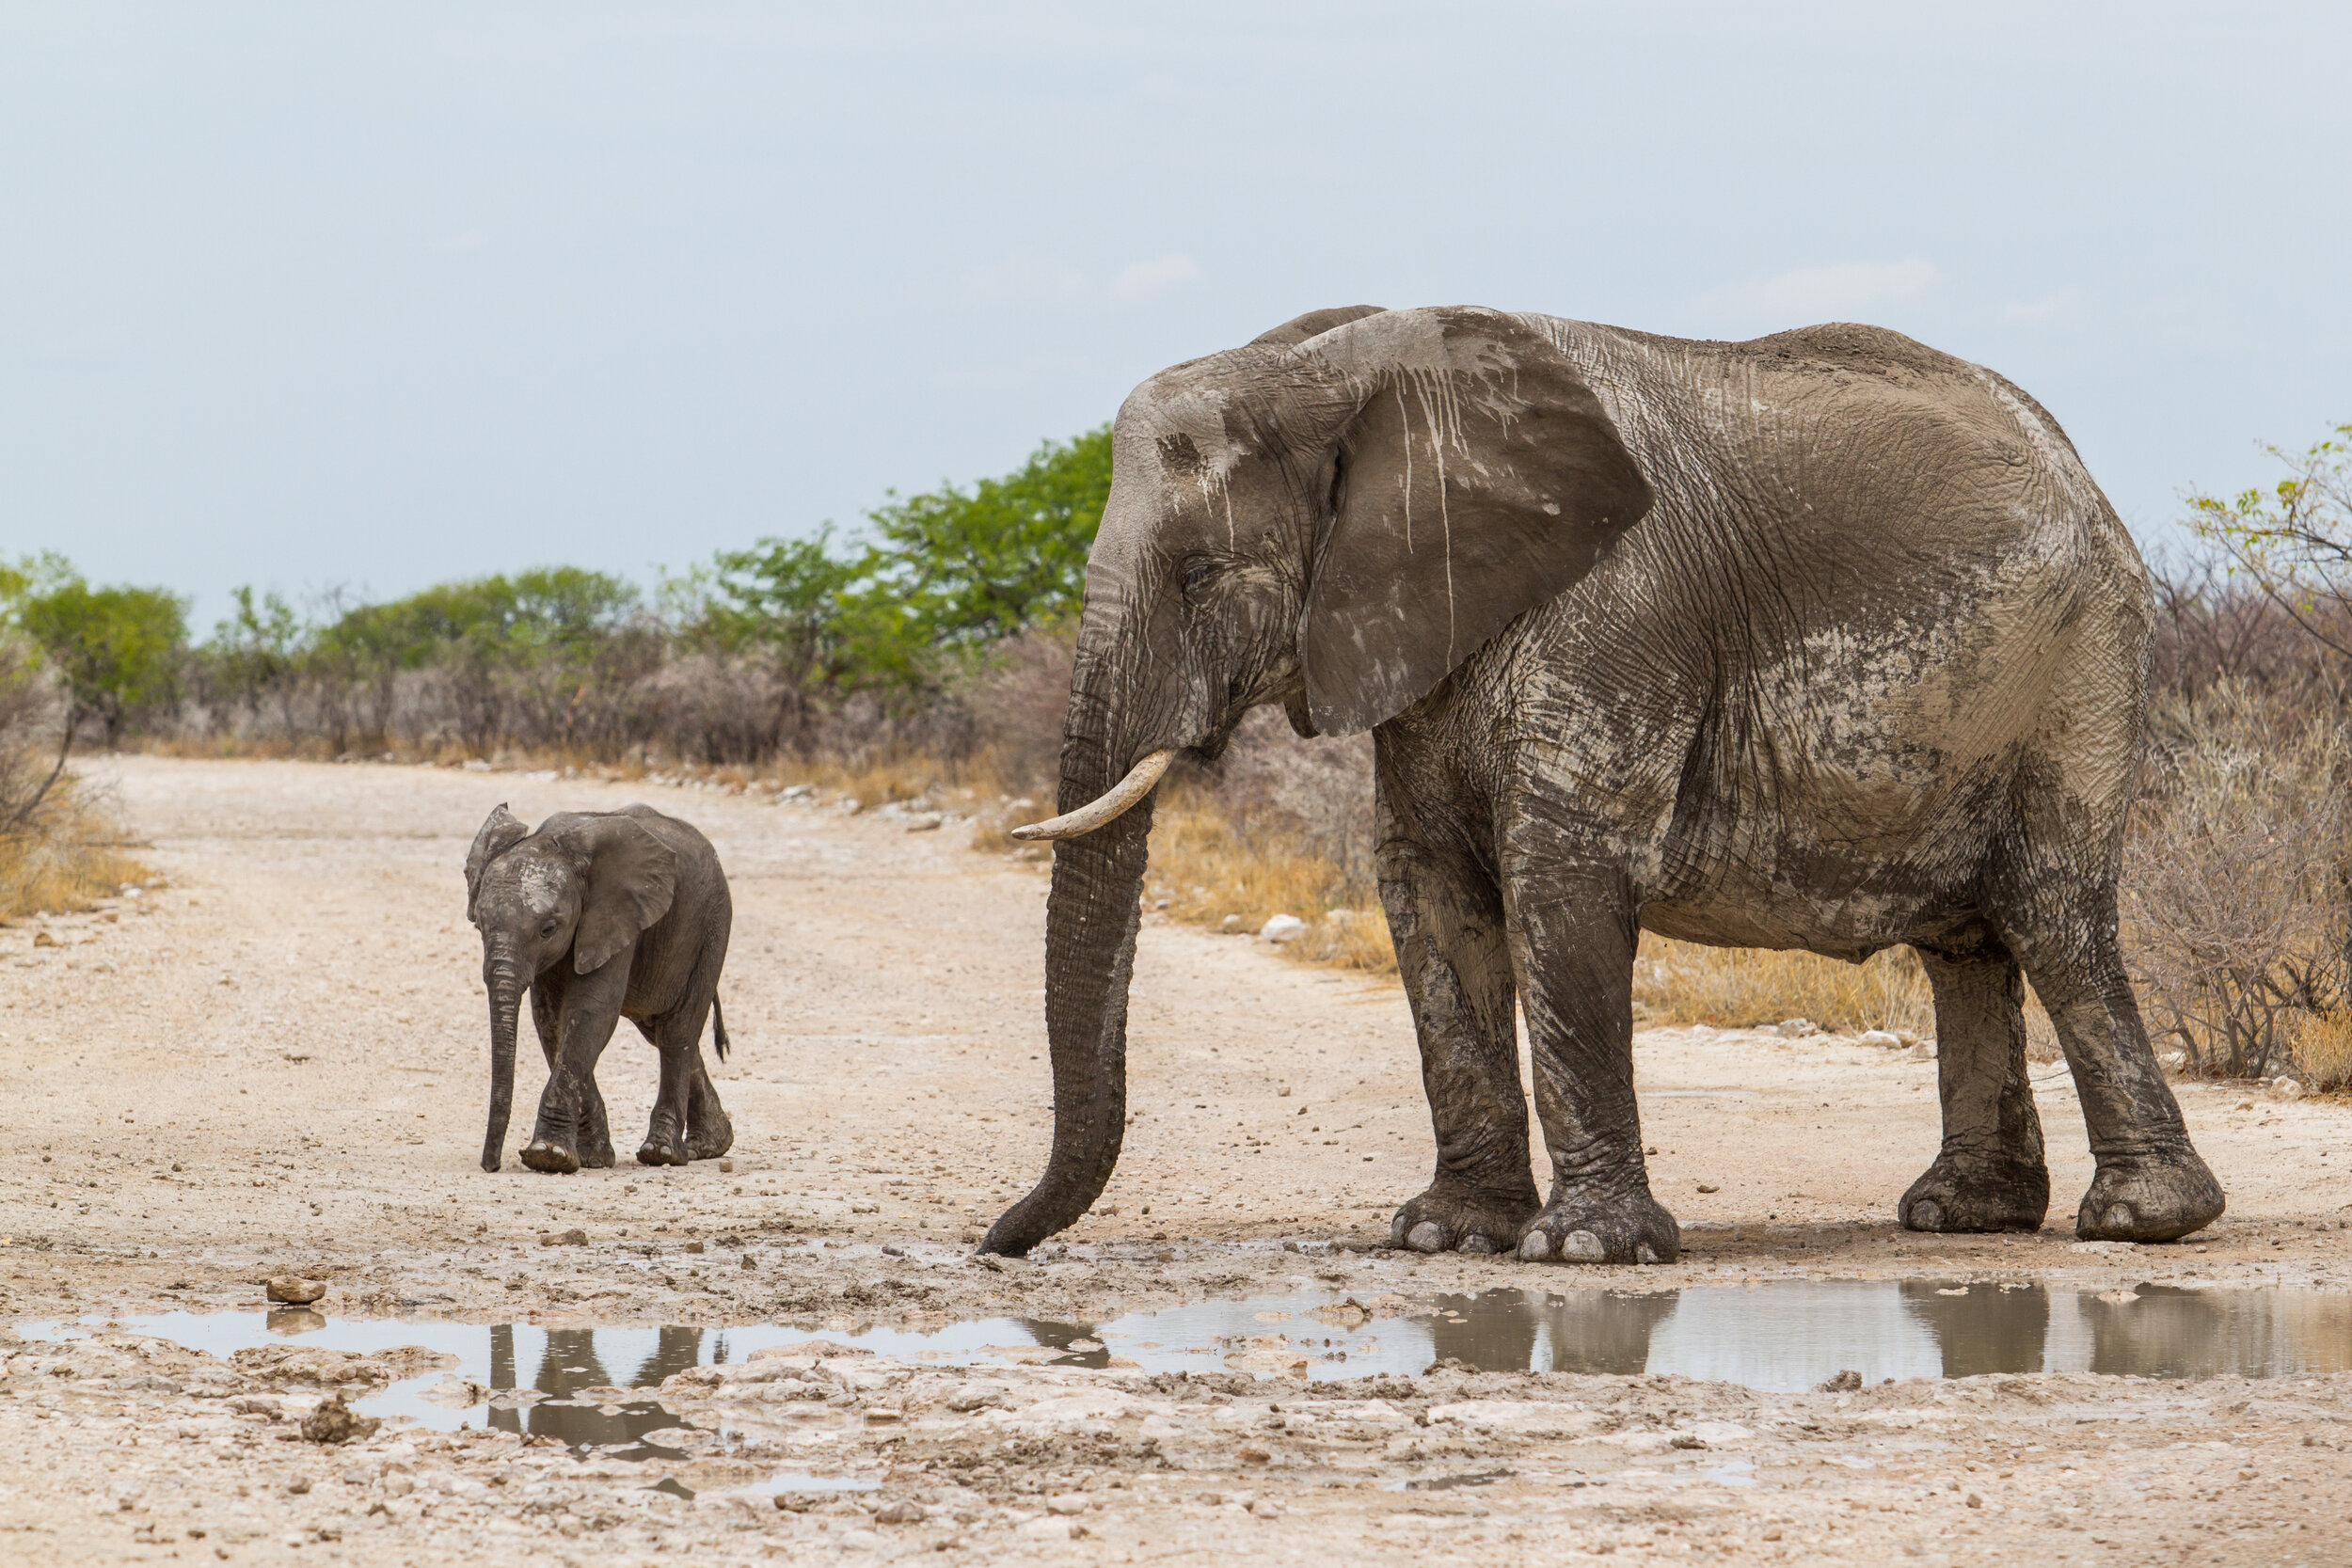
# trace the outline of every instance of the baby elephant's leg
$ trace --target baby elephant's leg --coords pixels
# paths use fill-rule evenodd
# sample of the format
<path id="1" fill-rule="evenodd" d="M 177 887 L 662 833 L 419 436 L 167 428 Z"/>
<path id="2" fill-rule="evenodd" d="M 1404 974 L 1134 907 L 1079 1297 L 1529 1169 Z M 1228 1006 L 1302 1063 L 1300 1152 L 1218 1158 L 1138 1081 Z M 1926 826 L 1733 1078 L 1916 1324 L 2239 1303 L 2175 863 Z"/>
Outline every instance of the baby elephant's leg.
<path id="1" fill-rule="evenodd" d="M 654 1021 L 652 1035 L 660 1057 L 660 1087 L 644 1143 L 636 1157 L 644 1164 L 680 1164 L 723 1152 L 732 1143 L 732 1131 L 706 1072 L 700 1051 L 700 1037 L 711 1006 L 708 991 L 700 991 L 684 1006 Z"/>
<path id="2" fill-rule="evenodd" d="M 698 1049 L 692 1052 L 692 1068 L 688 1117 L 688 1144 L 690 1158 L 697 1160 L 715 1158 L 728 1152 L 734 1141 L 731 1120 L 725 1112 Z"/>

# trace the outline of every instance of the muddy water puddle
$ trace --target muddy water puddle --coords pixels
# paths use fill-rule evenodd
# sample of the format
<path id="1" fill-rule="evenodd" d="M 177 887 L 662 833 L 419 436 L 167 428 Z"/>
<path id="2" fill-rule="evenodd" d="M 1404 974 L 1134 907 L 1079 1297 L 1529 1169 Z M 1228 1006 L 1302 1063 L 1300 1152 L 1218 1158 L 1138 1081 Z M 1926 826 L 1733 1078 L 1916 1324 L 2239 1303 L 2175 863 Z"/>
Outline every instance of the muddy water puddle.
<path id="1" fill-rule="evenodd" d="M 2018 1282 L 1781 1281 L 1652 1292 L 1508 1290 L 1419 1298 L 1293 1294 L 1197 1303 L 1090 1324 L 1001 1317 L 920 1329 L 789 1326 L 563 1327 L 328 1318 L 315 1312 L 165 1314 L 109 1323 L 216 1354 L 285 1342 L 366 1354 L 415 1344 L 455 1356 L 457 1366 L 397 1383 L 358 1406 L 396 1424 L 443 1430 L 484 1424 L 622 1459 L 684 1457 L 672 1443 L 693 1437 L 650 1391 L 687 1368 L 742 1360 L 760 1349 L 820 1338 L 902 1361 L 964 1366 L 1039 1365 L 1325 1378 L 1419 1373 L 1441 1359 L 1479 1370 L 1682 1375 L 1774 1391 L 1801 1391 L 1848 1372 L 1861 1380 L 2066 1371 L 2174 1378 L 2296 1375 L 2352 1370 L 2352 1294 L 2272 1288 L 2199 1291 L 2153 1286 L 2097 1293 Z M 19 1324 L 28 1338 L 72 1338 L 98 1323 Z M 793 1489 L 868 1483 L 794 1477 Z"/>

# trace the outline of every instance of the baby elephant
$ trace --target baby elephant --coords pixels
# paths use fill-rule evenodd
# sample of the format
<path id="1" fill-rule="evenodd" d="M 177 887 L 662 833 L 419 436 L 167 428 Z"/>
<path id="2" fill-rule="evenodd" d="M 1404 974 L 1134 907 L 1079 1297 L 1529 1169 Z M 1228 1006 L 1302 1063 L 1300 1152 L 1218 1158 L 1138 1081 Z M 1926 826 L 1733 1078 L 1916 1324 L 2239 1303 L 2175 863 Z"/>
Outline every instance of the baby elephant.
<path id="1" fill-rule="evenodd" d="M 532 832 L 500 805 L 481 828 L 465 865 L 469 916 L 482 934 L 492 1031 L 491 1104 L 481 1165 L 497 1171 L 512 1104 L 520 991 L 529 985 L 533 1022 L 550 1069 L 532 1139 L 519 1157 L 530 1169 L 560 1173 L 614 1164 L 604 1104 L 593 1073 L 619 1017 L 628 1018 L 660 1053 L 660 1090 L 638 1161 L 646 1164 L 680 1164 L 723 1154 L 732 1146 L 732 1128 L 703 1065 L 699 1043 L 707 1014 L 715 1015 L 714 1040 L 722 1060 L 729 1046 L 716 993 L 732 924 L 729 889 L 712 846 L 695 828 L 638 803 L 616 813 L 557 813 Z"/>

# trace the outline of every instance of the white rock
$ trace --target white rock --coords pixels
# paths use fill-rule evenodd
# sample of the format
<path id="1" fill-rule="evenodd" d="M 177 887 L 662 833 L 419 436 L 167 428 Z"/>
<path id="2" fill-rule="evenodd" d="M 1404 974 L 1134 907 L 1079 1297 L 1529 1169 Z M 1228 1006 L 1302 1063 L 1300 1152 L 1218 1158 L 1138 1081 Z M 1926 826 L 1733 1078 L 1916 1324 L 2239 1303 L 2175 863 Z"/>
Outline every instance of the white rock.
<path id="1" fill-rule="evenodd" d="M 1786 1020 L 1776 1026 L 1776 1031 L 1781 1037 L 1788 1038 L 1802 1038 L 1820 1032 L 1820 1027 L 1810 1019 L 1799 1017 Z"/>
<path id="2" fill-rule="evenodd" d="M 1258 934 L 1265 941 L 1275 943 L 1285 943 L 1295 940 L 1305 932 L 1306 925 L 1300 918 L 1285 913 L 1278 913 L 1268 918 Z"/>
<path id="3" fill-rule="evenodd" d="M 2273 1082 L 2270 1089 L 2277 1098 L 2287 1100 L 2299 1099 L 2305 1092 L 2304 1085 L 2292 1077 L 2281 1076 Z"/>
<path id="4" fill-rule="evenodd" d="M 1884 1049 L 1899 1049 L 1902 1043 L 1899 1037 L 1893 1032 L 1878 1029 L 1864 1031 L 1857 1038 L 1861 1045 Z"/>

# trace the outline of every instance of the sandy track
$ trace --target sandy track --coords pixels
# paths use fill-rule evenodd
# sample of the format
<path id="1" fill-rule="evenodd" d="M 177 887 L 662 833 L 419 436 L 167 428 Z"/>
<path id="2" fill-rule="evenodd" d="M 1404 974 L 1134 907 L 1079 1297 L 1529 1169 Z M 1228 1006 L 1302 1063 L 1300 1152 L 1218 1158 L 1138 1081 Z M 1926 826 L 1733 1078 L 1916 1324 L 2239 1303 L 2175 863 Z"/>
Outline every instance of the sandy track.
<path id="1" fill-rule="evenodd" d="M 1136 965 L 1128 1152 L 1101 1207 L 1039 1265 L 977 1266 L 962 1244 L 1040 1169 L 1049 1127 L 1039 983 L 1044 878 L 966 848 L 966 832 L 705 792 L 437 769 L 121 759 L 102 766 L 170 887 L 101 914 L 1 933 L 0 1282 L 12 1320 L 255 1307 L 262 1275 L 297 1269 L 330 1279 L 340 1313 L 612 1323 L 916 1319 L 1011 1312 L 1083 1323 L 1180 1299 L 1307 1288 L 1364 1295 L 1572 1283 L 1505 1259 L 1289 1255 L 1274 1243 L 1384 1241 L 1388 1212 L 1426 1180 L 1430 1142 L 1406 1008 L 1394 987 L 1293 964 L 1255 942 L 1147 924 Z M 1666 1269 L 1580 1272 L 1571 1282 L 1656 1289 L 1755 1278 L 2021 1277 L 2078 1284 L 2352 1283 L 2344 1108 L 2185 1088 L 2194 1133 L 2232 1195 L 2230 1217 L 2188 1246 L 2076 1250 L 2065 1229 L 2009 1240 L 1913 1238 L 1892 1228 L 1892 1202 L 1934 1149 L 1933 1068 L 1841 1043 L 1661 1030 L 1637 1047 L 1656 1190 L 1686 1225 L 1686 1259 Z M 1510 1525 L 1444 1525 L 1471 1556 L 1609 1545 L 1879 1558 L 1893 1528 L 1910 1548 L 1950 1560 L 2105 1519 L 2118 1541 L 2235 1553 L 2233 1529 L 2319 1561 L 2296 1525 L 2345 1517 L 2342 1478 L 2270 1491 L 2284 1465 L 2310 1469 L 2352 1430 L 2352 1376 L 2297 1386 L 2016 1378 L 2013 1411 L 1955 1414 L 1933 1402 L 1950 1385 L 1789 1398 L 1646 1379 L 1471 1379 L 1495 1399 L 1581 1402 L 1653 1425 L 1711 1409 L 1783 1443 L 1793 1465 L 1874 1408 L 1936 1410 L 1904 1463 L 1942 1475 L 2000 1444 L 2094 1465 L 2126 1427 L 2141 1463 L 2122 1494 L 2072 1519 L 1921 1482 L 1902 1523 L 1855 1518 L 1846 1503 L 1885 1501 L 1886 1474 L 1834 1467 L 1753 1488 L 1699 1484 L 1605 1519 L 1587 1490 L 1503 1483 L 1471 1502 Z M 703 827 L 731 873 L 738 918 L 723 995 L 737 1054 L 713 1071 L 739 1130 L 733 1169 L 485 1175 L 474 1167 L 486 1086 L 485 1010 L 458 869 L 474 828 L 501 799 L 526 819 L 644 798 Z M 1332 1528 L 1368 1530 L 1359 1552 L 1427 1556 L 1382 1525 L 1397 1497 L 1324 1486 L 1336 1471 L 1185 1437 L 1224 1429 L 1166 1390 L 1152 1395 L 1181 1463 L 1042 1449 L 919 1527 L 687 1506 L 611 1525 L 595 1555 L 690 1544 L 725 1560 L 840 1542 L 879 1553 L 950 1540 L 987 1554 L 1248 1548 L 1312 1561 Z M 275 1521 L 353 1514 L 340 1457 L 299 1444 L 219 1448 L 180 1432 L 190 1396 L 110 1389 L 37 1409 L 28 1390 L 59 1385 L 15 1364 L 0 1387 L 0 1560 L 61 1560 L 193 1549 L 132 1540 L 162 1502 L 236 1511 L 240 1559 L 292 1553 Z M 565 1538 L 544 1511 L 491 1544 L 454 1501 L 310 1545 L 358 1560 L 522 1556 Z M 1077 1542 L 1015 1522 L 1021 1497 L 1075 1469 L 1133 1478 Z M 2061 1218 L 2090 1175 L 2080 1121 L 2061 1072 L 2040 1085 Z M 651 1103 L 652 1051 L 623 1030 L 599 1074 L 625 1150 Z M 103 1518 L 93 1503 L 127 1465 L 176 1480 Z M 514 1465 L 487 1437 L 434 1460 L 453 1474 Z M 970 1435 L 946 1416 L 901 1450 L 951 1458 Z M 1462 1455 L 1572 1451 L 1491 1428 Z M 1279 1518 L 1199 1501 L 1241 1476 Z M 561 1478 L 584 1498 L 644 1484 L 589 1469 Z M 1082 1372 L 1035 1370 L 1006 1401 L 1035 1402 Z M 541 1076 L 526 1049 L 513 1141 L 524 1136 Z M 588 1248 L 540 1248 L 539 1233 L 578 1226 Z M 273 1493 L 307 1465 L 324 1479 L 315 1495 Z M 2159 1497 L 2217 1488 L 2189 1516 Z M 1644 1470 L 1637 1445 L 1606 1450 L 1618 1469 Z M 2164 1445 L 2230 1442 L 2230 1458 Z M 142 1433 L 146 1454 L 102 1457 Z"/>

